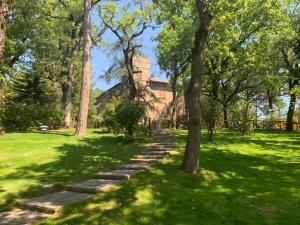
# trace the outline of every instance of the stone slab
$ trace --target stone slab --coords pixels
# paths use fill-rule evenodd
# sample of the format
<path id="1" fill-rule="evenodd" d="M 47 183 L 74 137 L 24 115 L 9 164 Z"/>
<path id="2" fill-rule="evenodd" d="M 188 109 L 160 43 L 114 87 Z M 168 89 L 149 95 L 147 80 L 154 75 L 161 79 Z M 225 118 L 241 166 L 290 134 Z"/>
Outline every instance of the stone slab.
<path id="1" fill-rule="evenodd" d="M 95 177 L 98 178 L 105 179 L 122 180 L 128 180 L 138 173 L 139 172 L 141 171 L 137 170 L 113 170 L 115 171 L 105 172 L 101 172 L 96 174 Z"/>
<path id="2" fill-rule="evenodd" d="M 175 149 L 176 148 L 165 147 L 155 146 L 150 149 L 148 150 L 151 151 L 158 151 L 169 152 Z"/>
<path id="3" fill-rule="evenodd" d="M 142 159 L 134 158 L 130 160 L 131 162 L 138 163 L 155 163 L 160 161 L 160 159 Z"/>
<path id="4" fill-rule="evenodd" d="M 178 144 L 176 142 L 171 140 L 165 141 L 154 140 L 156 141 L 151 144 Z"/>
<path id="5" fill-rule="evenodd" d="M 172 147 L 176 148 L 179 146 L 175 144 L 165 144 L 161 143 L 159 144 L 153 144 L 153 146 L 166 147 Z"/>
<path id="6" fill-rule="evenodd" d="M 0 225 L 29 225 L 33 223 L 39 222 L 40 220 L 48 218 L 51 215 L 33 211 L 25 210 L 16 208 L 12 209 L 12 210 L 0 213 Z"/>
<path id="7" fill-rule="evenodd" d="M 50 214 L 53 214 L 59 211 L 63 206 L 71 204 L 77 202 L 85 200 L 94 196 L 90 194 L 72 192 L 68 191 L 61 191 L 63 192 L 58 192 L 47 195 L 42 196 L 26 200 L 24 200 L 18 203 L 18 206 L 24 209 L 36 210 L 42 212 Z"/>
<path id="8" fill-rule="evenodd" d="M 167 151 L 161 150 L 162 151 L 158 150 L 149 150 L 149 151 L 141 153 L 143 155 L 159 155 L 164 156 L 168 156 L 171 154 Z"/>
<path id="9" fill-rule="evenodd" d="M 64 187 L 66 190 L 78 192 L 87 193 L 98 193 L 102 191 L 104 191 L 112 187 L 112 186 L 121 182 L 120 180 L 112 180 L 94 179 L 90 179 L 92 180 L 88 180 L 78 183 L 66 185 Z"/>
<path id="10" fill-rule="evenodd" d="M 145 154 L 141 155 L 136 155 L 135 158 L 142 159 L 162 159 L 166 157 L 163 155 L 158 155 L 148 154 Z"/>
<path id="11" fill-rule="evenodd" d="M 118 167 L 119 170 L 142 170 L 146 169 L 152 165 L 148 163 L 133 163 L 131 164 L 126 164 Z"/>

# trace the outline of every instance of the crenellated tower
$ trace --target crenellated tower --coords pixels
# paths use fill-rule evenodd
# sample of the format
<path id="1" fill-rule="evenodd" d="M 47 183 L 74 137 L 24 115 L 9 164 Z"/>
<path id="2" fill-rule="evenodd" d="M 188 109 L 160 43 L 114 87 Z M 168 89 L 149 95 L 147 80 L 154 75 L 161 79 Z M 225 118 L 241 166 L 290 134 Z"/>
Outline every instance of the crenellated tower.
<path id="1" fill-rule="evenodd" d="M 135 81 L 141 83 L 145 84 L 149 81 L 150 77 L 150 75 L 151 61 L 149 57 L 139 56 L 135 56 L 133 60 L 134 65 L 135 69 L 134 76 Z"/>

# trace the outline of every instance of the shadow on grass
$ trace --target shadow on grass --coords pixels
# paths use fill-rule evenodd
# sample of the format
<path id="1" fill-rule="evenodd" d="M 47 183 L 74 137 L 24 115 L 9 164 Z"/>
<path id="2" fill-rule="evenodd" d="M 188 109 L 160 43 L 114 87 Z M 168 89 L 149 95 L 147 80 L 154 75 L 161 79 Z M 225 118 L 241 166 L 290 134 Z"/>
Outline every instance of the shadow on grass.
<path id="1" fill-rule="evenodd" d="M 201 153 L 201 163 L 206 179 L 202 181 L 197 177 L 187 174 L 179 170 L 184 147 L 185 133 L 177 132 L 176 137 L 181 146 L 179 153 L 139 175 L 134 179 L 121 185 L 117 188 L 95 198 L 66 208 L 61 217 L 47 221 L 41 224 L 48 225 L 76 224 L 111 225 L 123 224 L 130 225 L 140 224 L 151 225 L 179 225 L 183 224 L 192 225 L 217 225 L 221 224 L 252 225 L 277 225 L 282 224 L 299 225 L 300 217 L 300 159 L 295 163 L 289 163 L 281 157 L 272 154 L 248 155 L 237 152 L 220 150 L 215 146 L 204 147 Z M 218 143 L 223 142 L 222 146 L 236 144 L 231 134 L 218 134 Z M 243 137 L 242 143 L 253 144 L 251 137 Z M 269 142 L 266 147 L 263 142 L 255 140 L 255 145 L 260 145 L 264 148 L 269 146 Z M 300 142 L 299 140 L 290 142 L 295 145 Z M 239 142 L 239 138 L 235 137 L 235 141 Z M 276 139 L 271 142 L 276 145 Z"/>
<path id="2" fill-rule="evenodd" d="M 66 144 L 56 147 L 59 153 L 59 157 L 53 161 L 43 164 L 29 164 L 25 166 L 17 168 L 15 172 L 2 177 L 0 179 L 14 181 L 27 179 L 32 179 L 36 185 L 29 185 L 22 191 L 16 194 L 6 194 L 4 197 L 4 203 L 0 207 L 1 211 L 12 205 L 17 200 L 46 194 L 61 189 L 61 185 L 70 182 L 74 182 L 91 178 L 96 172 L 103 171 L 107 171 L 113 169 L 118 165 L 127 163 L 133 156 L 145 148 L 141 145 L 136 144 L 126 145 L 120 142 L 120 138 L 109 135 L 103 135 L 99 137 L 95 136 L 88 138 L 80 139 L 78 144 Z M 64 136 L 67 134 L 61 133 L 55 133 L 55 135 L 60 135 Z M 43 135 L 47 136 L 47 132 Z"/>

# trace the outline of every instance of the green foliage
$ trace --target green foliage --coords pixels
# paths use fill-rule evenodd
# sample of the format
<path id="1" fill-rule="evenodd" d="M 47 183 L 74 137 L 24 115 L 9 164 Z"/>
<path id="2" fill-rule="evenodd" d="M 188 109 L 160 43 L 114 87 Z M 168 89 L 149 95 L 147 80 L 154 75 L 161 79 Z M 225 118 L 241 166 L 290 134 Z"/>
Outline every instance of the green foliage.
<path id="1" fill-rule="evenodd" d="M 271 90 L 273 102 L 277 104 L 280 94 L 288 88 L 285 81 L 290 79 L 285 78 L 289 72 L 282 56 L 282 49 L 286 50 L 290 65 L 294 66 L 297 61 L 297 36 L 299 40 L 299 5 L 296 0 L 265 1 L 255 0 L 239 1 L 218 0 L 208 2 L 210 11 L 213 17 L 211 25 L 206 57 L 203 93 L 212 96 L 213 101 L 221 103 L 225 112 L 240 101 L 240 96 L 250 89 L 254 92 L 252 97 L 260 100 L 260 108 L 266 108 L 267 103 L 266 92 Z M 194 0 L 182 1 L 167 0 L 158 2 L 161 15 L 160 19 L 164 26 L 158 37 L 158 57 L 161 68 L 171 74 L 170 79 L 175 71 L 186 63 L 190 63 L 189 58 L 194 39 L 193 34 L 197 26 L 197 12 L 194 7 Z M 182 75 L 188 80 L 190 75 L 188 72 Z M 294 72 L 291 77 L 296 77 Z"/>
<path id="2" fill-rule="evenodd" d="M 116 110 L 117 106 L 121 103 L 121 99 L 117 98 L 113 98 L 111 101 L 106 104 L 104 112 L 102 114 L 102 125 L 109 130 L 114 132 L 115 134 L 119 132 L 120 128 L 118 122 L 117 124 L 116 115 Z"/>
<path id="3" fill-rule="evenodd" d="M 90 93 L 89 111 L 88 114 L 88 127 L 90 128 L 94 128 L 98 127 L 101 121 L 101 119 L 100 115 L 98 115 L 97 111 L 97 107 L 96 103 L 97 101 L 97 97 L 101 96 L 102 90 L 98 89 L 93 90 L 93 88 Z"/>
<path id="4" fill-rule="evenodd" d="M 127 141 L 131 141 L 136 130 L 138 126 L 139 121 L 145 116 L 146 111 L 146 107 L 144 103 L 139 101 L 134 101 L 115 98 L 107 104 L 106 108 L 103 114 L 103 125 L 110 130 L 117 134 L 123 133 Z"/>
<path id="5" fill-rule="evenodd" d="M 111 67 L 106 72 L 103 76 L 108 82 L 114 79 L 127 79 L 131 90 L 131 94 L 136 91 L 137 86 L 132 78 L 135 69 L 134 66 L 134 56 L 141 54 L 140 49 L 142 45 L 139 40 L 148 28 L 153 27 L 153 22 L 156 15 L 155 12 L 155 8 L 151 1 L 135 0 L 134 1 L 120 2 L 115 2 L 109 1 L 104 3 L 99 6 L 99 15 L 106 30 L 116 37 L 113 39 L 102 43 L 106 48 L 106 52 L 113 62 Z M 136 96 L 136 93 L 132 94 Z"/>
<path id="6" fill-rule="evenodd" d="M 220 103 L 216 101 L 212 98 L 208 96 L 203 96 L 201 100 L 201 115 L 205 122 L 208 129 L 209 135 L 209 140 L 212 140 L 213 130 L 215 127 L 216 122 L 221 113 L 221 107 Z"/>
<path id="7" fill-rule="evenodd" d="M 51 128 L 59 128 L 62 123 L 62 113 L 58 99 L 59 97 L 55 88 L 51 86 L 51 82 L 40 75 L 34 74 L 24 73 L 19 75 L 14 79 L 12 81 L 12 92 L 4 109 L 2 121 L 5 128 L 10 131 L 15 130 L 22 131 L 30 129 L 35 129 L 42 125 L 47 125 Z"/>
<path id="8" fill-rule="evenodd" d="M 134 133 L 138 125 L 138 123 L 146 113 L 146 108 L 144 103 L 139 101 L 135 101 L 125 100 L 127 101 L 122 101 L 116 108 L 116 119 L 121 128 L 125 130 L 125 136 L 130 138 Z"/>
<path id="9" fill-rule="evenodd" d="M 42 125 L 47 125 L 51 129 L 56 129 L 61 127 L 63 119 L 63 113 L 60 107 L 57 107 L 57 105 L 49 103 L 41 105 L 39 104 L 31 104 L 21 103 L 15 102 L 15 103 L 7 106 L 4 112 L 3 121 L 4 128 L 8 131 L 26 131 L 32 129 L 38 129 Z"/>

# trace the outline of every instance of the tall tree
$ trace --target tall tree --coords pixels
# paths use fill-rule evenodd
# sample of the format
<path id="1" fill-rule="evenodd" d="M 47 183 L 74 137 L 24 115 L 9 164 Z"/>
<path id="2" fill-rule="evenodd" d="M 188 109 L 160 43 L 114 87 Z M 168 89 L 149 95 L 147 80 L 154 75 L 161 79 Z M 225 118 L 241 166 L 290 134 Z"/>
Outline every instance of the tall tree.
<path id="1" fill-rule="evenodd" d="M 160 68 L 166 72 L 167 76 L 170 80 L 173 94 L 172 105 L 171 119 L 171 123 L 173 128 L 175 127 L 176 116 L 178 96 L 177 95 L 178 82 L 179 78 L 185 74 L 189 74 L 189 69 L 191 57 L 191 37 L 187 33 L 194 30 L 187 26 L 181 22 L 190 20 L 182 15 L 178 16 L 169 17 L 167 22 L 164 26 L 158 37 L 159 44 L 157 49 L 158 53 L 158 61 Z"/>
<path id="2" fill-rule="evenodd" d="M 198 28 L 195 34 L 194 46 L 192 50 L 191 80 L 187 92 L 187 106 L 189 113 L 188 130 L 188 134 L 184 158 L 183 160 L 182 167 L 183 170 L 189 172 L 197 172 L 199 169 L 199 157 L 200 143 L 201 121 L 200 91 L 201 91 L 203 72 L 204 72 L 205 56 L 205 51 L 207 46 L 207 42 L 211 20 L 211 15 L 208 8 L 207 2 L 204 0 L 195 0 L 196 7 L 198 15 L 198 20 L 195 24 L 199 23 Z"/>
<path id="3" fill-rule="evenodd" d="M 136 70 L 134 63 L 134 58 L 137 54 L 139 50 L 142 46 L 138 40 L 144 33 L 149 27 L 152 27 L 153 15 L 154 12 L 152 4 L 147 3 L 147 1 L 140 0 L 136 0 L 126 4 L 117 4 L 110 2 L 102 6 L 99 10 L 99 14 L 106 28 L 110 30 L 114 34 L 118 41 L 112 43 L 114 54 L 117 54 L 117 51 L 121 51 L 121 57 L 123 61 L 121 65 L 125 66 L 126 70 L 126 74 L 121 74 L 128 84 L 129 92 L 129 98 L 132 100 L 136 99 L 141 92 L 139 92 L 139 84 L 137 84 L 134 78 L 134 74 Z"/>
<path id="4" fill-rule="evenodd" d="M 79 114 L 78 117 L 76 131 L 76 135 L 82 137 L 86 135 L 87 124 L 88 114 L 89 100 L 91 81 L 91 55 L 92 39 L 91 35 L 92 27 L 91 15 L 92 7 L 92 1 L 90 0 L 84 0 L 84 27 L 83 58 L 82 81 L 81 91 L 80 104 Z"/>
<path id="5" fill-rule="evenodd" d="M 8 19 L 12 4 L 12 0 L 1 0 L 0 3 L 0 61 L 4 60 L 3 59 L 4 54 L 5 40 L 7 28 L 7 25 Z"/>
<path id="6" fill-rule="evenodd" d="M 81 56 L 80 51 L 82 47 L 83 26 L 84 16 L 83 9 L 81 1 L 76 0 L 76 1 L 61 1 L 60 2 L 62 6 L 61 10 L 63 13 L 66 26 L 65 27 L 64 36 L 66 36 L 65 43 L 61 46 L 61 50 L 64 55 L 64 64 L 65 66 L 63 70 L 61 70 L 61 84 L 63 96 L 64 118 L 64 124 L 65 128 L 70 128 L 72 125 L 72 98 L 74 94 L 74 87 L 77 80 L 76 73 L 76 60 Z M 95 6 L 101 1 L 99 0 L 95 0 L 91 2 L 93 8 Z"/>

